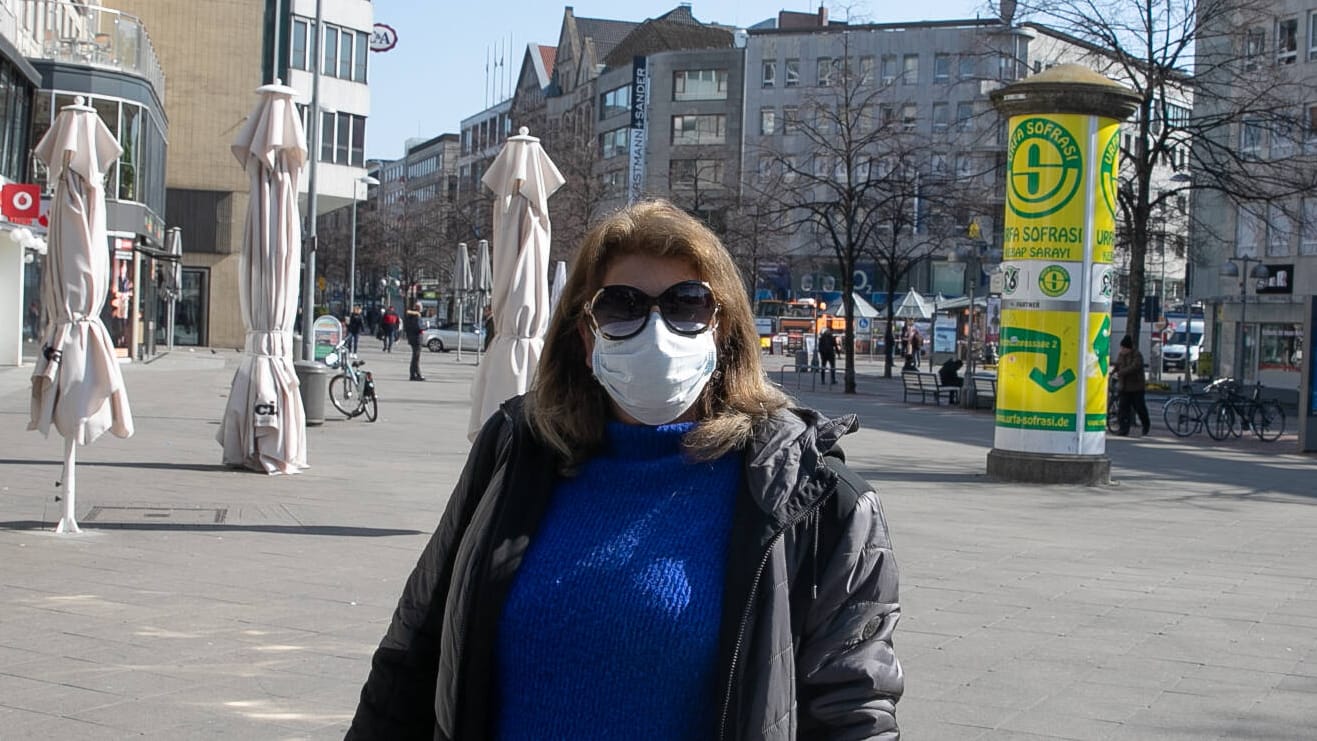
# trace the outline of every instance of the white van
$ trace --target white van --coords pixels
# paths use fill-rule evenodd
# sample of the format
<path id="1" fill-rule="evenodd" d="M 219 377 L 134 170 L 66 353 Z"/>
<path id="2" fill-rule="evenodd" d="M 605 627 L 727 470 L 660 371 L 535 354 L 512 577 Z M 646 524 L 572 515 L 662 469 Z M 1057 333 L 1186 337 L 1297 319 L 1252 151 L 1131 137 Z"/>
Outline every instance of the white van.
<path id="1" fill-rule="evenodd" d="M 1202 320 L 1195 319 L 1187 321 L 1177 321 L 1173 332 L 1162 346 L 1163 372 L 1176 371 L 1184 372 L 1187 354 L 1191 368 L 1196 368 L 1203 343 L 1204 328 Z M 1186 327 L 1188 336 L 1186 341 Z"/>

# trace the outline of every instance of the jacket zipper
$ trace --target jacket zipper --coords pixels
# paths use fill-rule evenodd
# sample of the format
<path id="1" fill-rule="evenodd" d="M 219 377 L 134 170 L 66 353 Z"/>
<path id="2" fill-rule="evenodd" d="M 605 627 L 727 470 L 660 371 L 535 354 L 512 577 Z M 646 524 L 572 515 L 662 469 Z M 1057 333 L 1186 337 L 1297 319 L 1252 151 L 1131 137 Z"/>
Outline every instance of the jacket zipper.
<path id="1" fill-rule="evenodd" d="M 718 737 L 719 741 L 725 740 L 732 692 L 735 681 L 735 673 L 742 648 L 749 618 L 763 573 L 775 545 L 784 536 L 785 532 L 800 522 L 815 514 L 821 507 L 836 491 L 835 481 L 828 491 L 807 509 L 785 524 L 768 541 L 753 579 L 737 632 L 737 637 L 730 663 L 727 685 L 723 699 Z"/>

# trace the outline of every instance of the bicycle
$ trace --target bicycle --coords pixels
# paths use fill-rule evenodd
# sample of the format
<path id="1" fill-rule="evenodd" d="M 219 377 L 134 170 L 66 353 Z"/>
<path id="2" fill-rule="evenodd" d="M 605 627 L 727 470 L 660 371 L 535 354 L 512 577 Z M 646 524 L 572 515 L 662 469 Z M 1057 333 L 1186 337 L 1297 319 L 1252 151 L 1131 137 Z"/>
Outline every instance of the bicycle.
<path id="1" fill-rule="evenodd" d="M 376 422 L 378 414 L 378 406 L 372 372 L 359 369 L 365 362 L 354 358 L 347 352 L 346 341 L 338 344 L 324 360 L 329 367 L 339 369 L 339 373 L 330 379 L 328 387 L 331 404 L 349 419 L 364 414 L 368 422 Z"/>
<path id="2" fill-rule="evenodd" d="M 1199 402 L 1218 393 L 1230 379 L 1219 379 L 1206 384 L 1201 391 L 1195 391 L 1192 386 L 1186 384 L 1184 393 L 1168 398 L 1163 405 L 1163 419 L 1169 431 L 1177 437 L 1186 437 L 1202 430 L 1206 423 L 1210 404 L 1205 405 Z"/>
<path id="3" fill-rule="evenodd" d="M 1259 440 L 1270 442 L 1276 440 L 1285 432 L 1285 414 L 1276 399 L 1261 399 L 1262 383 L 1255 383 L 1249 396 L 1239 393 L 1238 384 L 1231 380 L 1224 386 L 1225 392 L 1208 410 L 1206 420 L 1208 435 L 1219 442 L 1230 436 L 1241 437 L 1245 429 L 1251 430 Z"/>

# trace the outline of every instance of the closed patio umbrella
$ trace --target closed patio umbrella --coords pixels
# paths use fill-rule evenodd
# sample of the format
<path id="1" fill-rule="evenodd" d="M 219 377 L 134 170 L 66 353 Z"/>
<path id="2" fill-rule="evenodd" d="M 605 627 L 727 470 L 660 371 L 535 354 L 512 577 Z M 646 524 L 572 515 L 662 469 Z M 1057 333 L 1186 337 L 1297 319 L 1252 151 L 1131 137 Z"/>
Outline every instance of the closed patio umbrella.
<path id="1" fill-rule="evenodd" d="M 76 522 L 75 445 L 88 445 L 108 430 L 122 439 L 133 435 L 134 427 L 126 390 L 115 356 L 113 343 L 100 315 L 111 285 L 104 180 L 107 169 L 119 156 L 122 149 L 95 112 L 80 96 L 75 105 L 64 107 L 35 150 L 35 156 L 48 166 L 55 189 L 49 212 L 48 250 L 41 298 L 50 318 L 42 338 L 43 350 L 33 370 L 29 428 L 48 436 L 52 424 L 66 441 L 63 477 L 63 512 L 55 532 L 80 532 Z"/>
<path id="2" fill-rule="evenodd" d="M 454 326 L 457 332 L 457 360 L 461 361 L 463 344 L 461 340 L 461 332 L 465 311 L 465 302 L 467 294 L 474 289 L 474 281 L 470 265 L 470 257 L 467 243 L 463 242 L 457 245 L 452 281 L 452 288 L 455 299 L 456 321 Z"/>
<path id="3" fill-rule="evenodd" d="M 273 475 L 298 473 L 307 467 L 305 415 L 292 360 L 293 347 L 292 332 L 297 305 L 302 233 L 297 201 L 299 180 L 308 153 L 300 117 L 293 101 L 295 89 L 278 84 L 259 87 L 260 100 L 232 146 L 233 153 L 246 170 L 250 183 L 250 195 L 239 265 L 240 310 L 247 331 L 244 356 L 235 374 L 217 438 L 223 448 L 223 463 L 228 466 L 245 467 Z"/>
<path id="4" fill-rule="evenodd" d="M 480 364 L 480 356 L 484 341 L 483 333 L 484 321 L 483 311 L 487 300 L 492 290 L 492 270 L 489 244 L 487 240 L 481 239 L 477 245 L 477 252 L 475 278 L 475 287 L 478 293 L 478 300 L 473 321 L 477 332 L 481 333 L 481 342 L 477 344 L 477 364 Z"/>
<path id="5" fill-rule="evenodd" d="M 551 312 L 555 310 L 562 295 L 567 273 L 565 261 L 558 260 L 555 265 L 553 281 L 551 286 L 550 301 Z"/>
<path id="6" fill-rule="evenodd" d="M 527 392 L 542 350 L 551 308 L 547 273 L 548 268 L 551 227 L 546 201 L 565 181 L 536 139 L 522 126 L 517 135 L 510 137 L 481 180 L 494 193 L 493 222 L 493 310 L 496 328 L 494 339 L 473 383 L 468 437 L 473 440 L 486 419 L 508 398 Z"/>

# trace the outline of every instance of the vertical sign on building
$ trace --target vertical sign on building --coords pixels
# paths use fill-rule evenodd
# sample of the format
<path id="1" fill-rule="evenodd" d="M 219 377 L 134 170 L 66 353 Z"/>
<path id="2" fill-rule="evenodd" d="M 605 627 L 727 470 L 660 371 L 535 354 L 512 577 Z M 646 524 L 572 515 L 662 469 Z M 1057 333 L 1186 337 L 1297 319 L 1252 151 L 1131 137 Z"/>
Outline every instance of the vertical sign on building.
<path id="1" fill-rule="evenodd" d="M 1001 379 L 996 416 L 995 448 L 1006 450 L 1091 455 L 1104 453 L 1113 271 L 1119 124 L 1114 118 L 1073 114 L 1015 115 L 1009 120 L 1007 202 L 1005 217 L 999 375 Z"/>
<path id="2" fill-rule="evenodd" d="M 644 192 L 646 143 L 648 114 L 647 109 L 650 82 L 647 67 L 647 57 L 637 56 L 633 58 L 633 78 L 631 94 L 631 114 L 629 146 L 628 202 L 633 203 L 639 199 Z"/>

